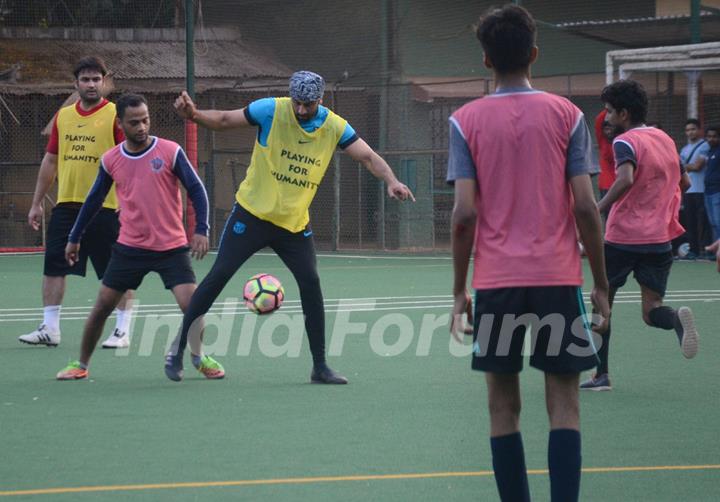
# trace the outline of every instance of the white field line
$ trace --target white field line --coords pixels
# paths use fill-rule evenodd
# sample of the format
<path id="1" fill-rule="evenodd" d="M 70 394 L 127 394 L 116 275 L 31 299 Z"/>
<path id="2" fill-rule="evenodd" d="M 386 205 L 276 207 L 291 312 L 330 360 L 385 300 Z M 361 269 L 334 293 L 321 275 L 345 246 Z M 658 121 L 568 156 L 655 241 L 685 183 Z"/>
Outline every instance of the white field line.
<path id="1" fill-rule="evenodd" d="M 449 295 L 432 295 L 428 296 L 409 296 L 326 299 L 326 313 L 388 311 L 398 311 L 424 309 L 451 309 L 452 303 Z M 669 303 L 715 302 L 720 301 L 720 290 L 692 291 L 679 290 L 669 292 L 664 299 Z M 178 317 L 182 315 L 174 303 L 166 304 L 140 304 L 134 315 L 135 319 L 160 316 Z M 37 321 L 42 315 L 42 308 L 12 308 L 0 309 L 0 322 L 20 322 Z M 245 308 L 242 301 L 215 302 L 208 314 L 221 314 L 224 310 L 235 315 L 252 315 Z M 63 307 L 63 320 L 85 320 L 92 306 Z M 615 304 L 640 304 L 640 292 L 619 292 L 615 299 Z M 287 300 L 282 312 L 286 314 L 297 314 L 302 313 L 299 300 Z M 585 301 L 589 301 L 589 293 L 583 293 Z"/>

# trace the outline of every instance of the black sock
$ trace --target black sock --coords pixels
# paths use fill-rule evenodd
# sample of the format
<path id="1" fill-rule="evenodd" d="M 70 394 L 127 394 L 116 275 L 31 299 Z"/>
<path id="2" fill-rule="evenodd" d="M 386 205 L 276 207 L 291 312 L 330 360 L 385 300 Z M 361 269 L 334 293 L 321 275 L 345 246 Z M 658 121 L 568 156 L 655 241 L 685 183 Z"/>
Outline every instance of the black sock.
<path id="1" fill-rule="evenodd" d="M 506 502 L 521 502 L 530 501 L 526 467 L 521 432 L 497 437 L 491 437 L 491 448 L 495 478 L 501 501 Z"/>
<path id="2" fill-rule="evenodd" d="M 579 431 L 571 429 L 557 429 L 549 431 L 548 462 L 551 486 L 551 502 L 566 502 L 577 501 L 579 497 L 581 470 L 581 436 Z"/>
<path id="3" fill-rule="evenodd" d="M 609 373 L 609 344 L 611 332 L 611 328 L 608 324 L 608 330 L 604 333 L 600 334 L 601 340 L 601 345 L 598 350 L 597 354 L 599 362 L 597 366 L 596 374 L 600 375 Z"/>
<path id="4" fill-rule="evenodd" d="M 677 329 L 677 312 L 669 306 L 662 306 L 661 307 L 657 307 L 649 311 L 648 316 L 653 326 L 661 329 L 668 330 Z"/>

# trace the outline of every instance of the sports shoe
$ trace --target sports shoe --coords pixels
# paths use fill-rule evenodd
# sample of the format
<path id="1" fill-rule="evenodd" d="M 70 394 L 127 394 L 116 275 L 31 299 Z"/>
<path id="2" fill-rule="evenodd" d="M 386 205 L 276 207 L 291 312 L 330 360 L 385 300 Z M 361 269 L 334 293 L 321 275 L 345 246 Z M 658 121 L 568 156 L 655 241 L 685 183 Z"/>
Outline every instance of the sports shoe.
<path id="1" fill-rule="evenodd" d="M 225 371 L 222 365 L 218 362 L 209 356 L 205 355 L 200 359 L 200 364 L 195 365 L 196 369 L 202 373 L 206 378 L 211 379 L 222 379 L 225 375 Z"/>
<path id="2" fill-rule="evenodd" d="M 127 333 L 116 328 L 113 332 L 102 344 L 102 348 L 125 348 L 129 347 L 129 337 Z"/>
<path id="3" fill-rule="evenodd" d="M 86 379 L 88 376 L 88 370 L 82 368 L 79 361 L 72 361 L 65 368 L 58 372 L 56 376 L 57 380 L 71 380 Z"/>
<path id="4" fill-rule="evenodd" d="M 611 382 L 607 373 L 599 375 L 595 374 L 588 380 L 584 382 L 580 385 L 580 390 L 604 391 L 608 391 L 612 390 Z"/>
<path id="5" fill-rule="evenodd" d="M 314 366 L 311 375 L 311 383 L 326 384 L 338 384 L 342 385 L 348 383 L 348 379 L 326 366 L 318 368 Z"/>
<path id="6" fill-rule="evenodd" d="M 177 381 L 182 381 L 184 373 L 183 366 L 183 354 L 174 354 L 171 352 L 166 355 L 164 370 L 166 375 L 170 380 Z"/>
<path id="7" fill-rule="evenodd" d="M 35 331 L 18 337 L 20 342 L 32 345 L 44 345 L 54 347 L 58 345 L 61 339 L 60 332 L 52 332 L 42 323 Z"/>
<path id="8" fill-rule="evenodd" d="M 689 307 L 682 306 L 677 311 L 677 317 L 680 325 L 675 327 L 680 339 L 680 344 L 684 358 L 691 359 L 697 354 L 699 336 L 695 325 L 693 313 Z"/>

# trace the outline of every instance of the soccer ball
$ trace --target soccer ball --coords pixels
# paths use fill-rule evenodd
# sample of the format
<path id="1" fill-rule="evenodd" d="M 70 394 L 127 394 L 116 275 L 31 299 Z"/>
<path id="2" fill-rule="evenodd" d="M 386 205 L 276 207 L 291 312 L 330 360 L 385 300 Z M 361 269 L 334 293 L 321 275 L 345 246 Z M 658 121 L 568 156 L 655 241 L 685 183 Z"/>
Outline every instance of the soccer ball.
<path id="1" fill-rule="evenodd" d="M 243 295 L 245 304 L 250 311 L 260 315 L 272 313 L 282 305 L 284 298 L 284 289 L 280 281 L 275 277 L 269 274 L 263 273 L 255 275 L 248 280 L 244 288 Z"/>

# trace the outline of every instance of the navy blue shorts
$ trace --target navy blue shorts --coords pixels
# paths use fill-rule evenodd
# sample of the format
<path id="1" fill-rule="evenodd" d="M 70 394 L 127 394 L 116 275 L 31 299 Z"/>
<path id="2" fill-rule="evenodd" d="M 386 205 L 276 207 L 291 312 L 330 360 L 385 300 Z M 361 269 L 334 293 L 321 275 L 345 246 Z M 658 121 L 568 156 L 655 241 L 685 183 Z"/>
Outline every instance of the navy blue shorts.
<path id="1" fill-rule="evenodd" d="M 673 256 L 671 251 L 656 253 L 641 253 L 620 249 L 606 243 L 604 247 L 606 268 L 609 284 L 612 289 L 618 289 L 626 283 L 628 275 L 632 272 L 637 282 L 641 285 L 657 293 L 662 297 L 665 296 L 669 275 L 673 262 Z"/>
<path id="2" fill-rule="evenodd" d="M 522 287 L 476 290 L 472 369 L 495 373 L 519 373 L 523 367 L 523 353 L 529 353 L 531 366 L 547 373 L 567 374 L 585 371 L 597 366 L 596 345 L 592 341 L 580 288 L 576 286 L 549 286 L 545 287 Z M 532 335 L 526 339 L 526 331 L 530 331 Z M 531 345 L 524 349 L 524 344 Z"/>
<path id="3" fill-rule="evenodd" d="M 116 243 L 112 250 L 112 256 L 102 280 L 103 285 L 115 290 L 124 292 L 129 289 L 136 290 L 146 275 L 151 272 L 155 272 L 159 274 L 166 289 L 171 289 L 180 284 L 194 284 L 196 280 L 191 264 L 189 247 L 185 246 L 167 251 L 152 251 L 131 247 Z"/>
<path id="4" fill-rule="evenodd" d="M 44 261 L 44 276 L 61 276 L 72 275 L 85 276 L 88 257 L 91 261 L 98 279 L 102 279 L 112 253 L 112 247 L 117 239 L 120 229 L 118 214 L 115 210 L 102 208 L 88 226 L 81 240 L 78 261 L 71 267 L 65 259 L 65 250 L 70 232 L 80 211 L 81 203 L 61 203 L 54 208 L 48 225 Z"/>

